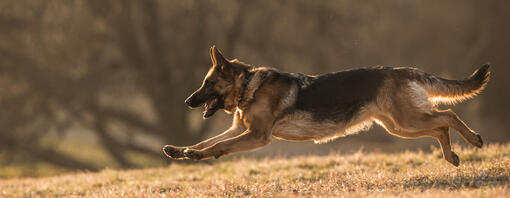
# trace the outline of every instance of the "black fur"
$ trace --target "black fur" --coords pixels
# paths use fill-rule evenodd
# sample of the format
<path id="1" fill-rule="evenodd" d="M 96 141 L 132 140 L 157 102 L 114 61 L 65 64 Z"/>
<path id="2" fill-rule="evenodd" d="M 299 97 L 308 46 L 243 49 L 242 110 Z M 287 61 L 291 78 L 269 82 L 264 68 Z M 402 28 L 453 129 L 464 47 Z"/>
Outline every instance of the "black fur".
<path id="1" fill-rule="evenodd" d="M 348 121 L 352 119 L 360 109 L 364 105 L 370 101 L 374 101 L 377 94 L 377 90 L 383 85 L 383 81 L 386 75 L 385 68 L 369 68 L 365 69 L 358 69 L 326 74 L 313 77 L 304 78 L 300 75 L 293 77 L 301 84 L 294 109 L 310 112 L 315 120 Z M 303 83 L 304 79 L 309 82 Z"/>

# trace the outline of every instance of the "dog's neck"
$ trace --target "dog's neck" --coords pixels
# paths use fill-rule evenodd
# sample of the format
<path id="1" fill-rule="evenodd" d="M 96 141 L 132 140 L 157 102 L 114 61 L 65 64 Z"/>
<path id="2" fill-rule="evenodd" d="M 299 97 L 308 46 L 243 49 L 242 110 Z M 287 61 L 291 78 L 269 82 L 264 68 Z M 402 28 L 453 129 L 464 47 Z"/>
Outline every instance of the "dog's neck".
<path id="1" fill-rule="evenodd" d="M 235 72 L 238 72 L 239 77 L 235 81 L 235 87 L 232 95 L 226 97 L 231 98 L 229 104 L 225 106 L 224 110 L 228 113 L 233 113 L 236 107 L 242 109 L 254 99 L 255 92 L 257 91 L 267 77 L 274 73 L 275 68 L 261 67 L 257 67 L 241 62 L 235 59 L 230 61 L 230 62 L 233 67 Z"/>
<path id="2" fill-rule="evenodd" d="M 244 79 L 242 85 L 239 90 L 238 93 L 236 105 L 239 108 L 243 109 L 245 106 L 253 101 L 255 97 L 255 94 L 260 87 L 261 87 L 265 80 L 271 76 L 275 73 L 273 68 L 263 67 L 252 67 L 245 71 L 244 75 Z"/>

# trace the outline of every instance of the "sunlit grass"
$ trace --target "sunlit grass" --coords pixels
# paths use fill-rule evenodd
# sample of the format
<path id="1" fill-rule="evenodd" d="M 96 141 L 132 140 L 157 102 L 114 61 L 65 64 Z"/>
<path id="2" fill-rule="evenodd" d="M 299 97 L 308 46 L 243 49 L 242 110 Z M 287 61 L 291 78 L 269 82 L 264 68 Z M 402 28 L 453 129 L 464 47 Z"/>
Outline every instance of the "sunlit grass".
<path id="1" fill-rule="evenodd" d="M 510 144 L 503 145 L 490 145 L 480 149 L 454 147 L 461 159 L 461 166 L 454 167 L 441 158 L 441 151 L 435 147 L 431 153 L 405 151 L 397 154 L 369 153 L 359 152 L 347 155 L 333 154 L 326 156 L 273 157 L 260 159 L 252 158 L 230 158 L 226 160 L 213 160 L 208 163 L 173 164 L 168 167 L 121 171 L 107 169 L 98 173 L 76 173 L 53 177 L 9 179 L 0 180 L 0 196 L 26 197 L 30 196 L 99 197 L 105 196 L 134 197 L 151 196 L 155 197 L 210 196 L 247 196 L 260 197 L 275 196 L 279 197 L 306 196 L 382 196 L 473 197 L 508 197 L 510 193 Z"/>
<path id="2" fill-rule="evenodd" d="M 125 171 L 105 170 L 98 173 L 76 173 L 54 177 L 34 179 L 28 178 L 0 180 L 0 196 L 57 196 L 97 197 L 108 196 L 131 197 L 175 197 L 218 196 L 222 197 L 235 196 L 271 197 L 316 196 L 351 196 L 360 197 L 371 196 L 474 197 L 508 197 L 510 193 L 510 144 L 503 145 L 490 145 L 480 149 L 454 147 L 461 159 L 461 166 L 454 167 L 441 158 L 440 149 L 432 149 L 431 153 L 407 151 L 395 154 L 357 152 L 349 155 L 331 154 L 327 156 L 272 157 L 260 159 L 254 158 L 230 158 L 226 160 L 212 160 L 207 163 L 173 164 L 167 167 Z"/>

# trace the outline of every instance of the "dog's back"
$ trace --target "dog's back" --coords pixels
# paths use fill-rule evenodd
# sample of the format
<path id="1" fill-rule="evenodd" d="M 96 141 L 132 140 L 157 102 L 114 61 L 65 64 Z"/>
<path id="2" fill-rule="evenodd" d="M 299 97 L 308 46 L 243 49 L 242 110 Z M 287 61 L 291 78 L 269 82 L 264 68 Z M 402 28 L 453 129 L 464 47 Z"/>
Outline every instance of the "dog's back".
<path id="1" fill-rule="evenodd" d="M 312 115 L 315 120 L 348 121 L 360 111 L 362 107 L 376 100 L 377 96 L 392 98 L 407 92 L 410 95 L 408 99 L 426 99 L 426 101 L 420 101 L 434 106 L 439 103 L 454 104 L 473 97 L 482 91 L 489 79 L 489 64 L 483 66 L 472 74 L 470 77 L 463 80 L 449 80 L 429 74 L 414 68 L 404 67 L 397 68 L 389 67 L 379 67 L 350 70 L 315 76 L 310 76 L 295 74 L 292 75 L 299 86 L 299 90 L 293 110 L 309 111 Z M 379 95 L 385 91 L 391 93 L 391 95 Z M 415 97 L 422 94 L 426 94 L 425 97 L 417 98 Z"/>
<path id="2" fill-rule="evenodd" d="M 313 118 L 317 120 L 321 120 L 342 121 L 349 120 L 365 105 L 370 102 L 375 100 L 379 89 L 383 86 L 384 80 L 387 76 L 387 69 L 377 68 L 368 68 L 366 69 L 358 69 L 332 73 L 311 77 L 310 78 L 307 86 L 301 86 L 297 98 L 295 106 L 295 110 L 310 112 Z"/>

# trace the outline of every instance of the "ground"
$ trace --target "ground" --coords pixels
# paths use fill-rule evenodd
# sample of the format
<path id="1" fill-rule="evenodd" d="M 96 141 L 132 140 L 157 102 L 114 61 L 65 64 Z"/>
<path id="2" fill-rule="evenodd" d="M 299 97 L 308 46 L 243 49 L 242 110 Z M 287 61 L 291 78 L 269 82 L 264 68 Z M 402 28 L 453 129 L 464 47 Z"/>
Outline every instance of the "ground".
<path id="1" fill-rule="evenodd" d="M 246 158 L 238 157 L 221 160 L 210 160 L 203 163 L 175 163 L 166 167 L 135 170 L 105 170 L 95 173 L 81 172 L 52 177 L 0 179 L 0 197 L 202 197 L 206 196 L 227 197 L 324 197 L 339 196 L 362 197 L 370 196 L 427 197 L 510 197 L 510 144 L 500 145 L 493 144 L 481 149 L 454 147 L 461 160 L 460 167 L 454 167 L 444 160 L 439 149 L 435 149 L 431 152 L 412 152 L 408 151 L 394 154 L 358 152 L 346 155 L 334 154 L 323 156 L 312 156 L 255 158 L 251 157 Z"/>

